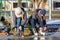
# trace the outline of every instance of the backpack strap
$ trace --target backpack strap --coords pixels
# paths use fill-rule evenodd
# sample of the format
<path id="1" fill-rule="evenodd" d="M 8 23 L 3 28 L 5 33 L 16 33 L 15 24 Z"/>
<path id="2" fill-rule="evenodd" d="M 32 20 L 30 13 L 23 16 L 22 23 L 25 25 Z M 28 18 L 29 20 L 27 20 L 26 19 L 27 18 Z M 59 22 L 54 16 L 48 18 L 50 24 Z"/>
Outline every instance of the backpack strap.
<path id="1" fill-rule="evenodd" d="M 23 14 L 25 14 L 25 13 L 24 9 L 20 7 Z"/>

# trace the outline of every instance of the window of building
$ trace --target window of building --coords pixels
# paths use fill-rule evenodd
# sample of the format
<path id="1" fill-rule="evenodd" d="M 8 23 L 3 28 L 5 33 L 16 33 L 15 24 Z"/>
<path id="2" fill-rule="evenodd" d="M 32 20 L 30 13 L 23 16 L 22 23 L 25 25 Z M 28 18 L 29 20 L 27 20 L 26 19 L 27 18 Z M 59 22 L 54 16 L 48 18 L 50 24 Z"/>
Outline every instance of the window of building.
<path id="1" fill-rule="evenodd" d="M 54 2 L 53 5 L 54 3 L 54 8 L 56 8 L 60 7 L 60 2 Z"/>
<path id="2" fill-rule="evenodd" d="M 13 3 L 13 8 L 16 8 L 18 5 L 18 3 Z"/>
<path id="3" fill-rule="evenodd" d="M 31 2 L 30 7 L 31 8 L 33 8 L 33 4 Z"/>
<path id="4" fill-rule="evenodd" d="M 26 8 L 27 6 L 28 8 L 28 3 L 22 3 L 22 6 Z"/>

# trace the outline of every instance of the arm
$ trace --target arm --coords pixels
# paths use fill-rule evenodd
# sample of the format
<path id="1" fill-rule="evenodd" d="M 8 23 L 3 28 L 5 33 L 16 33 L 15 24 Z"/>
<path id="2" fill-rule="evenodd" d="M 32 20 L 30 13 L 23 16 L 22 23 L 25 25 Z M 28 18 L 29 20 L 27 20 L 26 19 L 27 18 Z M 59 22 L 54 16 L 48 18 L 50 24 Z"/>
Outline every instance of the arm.
<path id="1" fill-rule="evenodd" d="M 22 21 L 24 21 L 24 14 L 20 14 L 22 15 Z"/>
<path id="2" fill-rule="evenodd" d="M 15 13 L 15 15 L 17 18 L 21 17 L 23 19 L 24 14 L 20 13 L 20 14 Z"/>
<path id="3" fill-rule="evenodd" d="M 24 26 L 27 22 L 27 14 L 25 12 L 24 17 L 24 19 L 23 24 Z"/>
<path id="4" fill-rule="evenodd" d="M 15 12 L 15 16 L 18 18 L 22 16 L 21 15 L 16 13 Z"/>
<path id="5" fill-rule="evenodd" d="M 17 18 L 21 17 L 23 22 L 24 20 L 24 14 L 15 14 Z"/>

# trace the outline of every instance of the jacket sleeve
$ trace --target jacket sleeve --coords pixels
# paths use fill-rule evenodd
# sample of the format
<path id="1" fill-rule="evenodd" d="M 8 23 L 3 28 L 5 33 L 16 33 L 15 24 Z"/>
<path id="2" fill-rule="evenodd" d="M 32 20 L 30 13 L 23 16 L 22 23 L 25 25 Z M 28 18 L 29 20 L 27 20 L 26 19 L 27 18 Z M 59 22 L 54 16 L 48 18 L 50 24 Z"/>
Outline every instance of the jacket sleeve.
<path id="1" fill-rule="evenodd" d="M 34 12 L 32 15 L 32 18 L 35 19 L 36 19 L 37 13 L 38 12 Z"/>

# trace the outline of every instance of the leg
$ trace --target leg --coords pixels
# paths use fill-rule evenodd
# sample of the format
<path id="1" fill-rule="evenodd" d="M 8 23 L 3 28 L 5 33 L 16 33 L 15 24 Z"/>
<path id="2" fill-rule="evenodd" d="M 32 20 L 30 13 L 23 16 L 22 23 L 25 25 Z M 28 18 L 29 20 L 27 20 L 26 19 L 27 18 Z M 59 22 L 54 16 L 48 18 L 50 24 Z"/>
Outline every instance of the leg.
<path id="1" fill-rule="evenodd" d="M 44 27 L 43 30 L 46 31 L 47 30 L 46 21 L 47 20 L 43 20 Z"/>
<path id="2" fill-rule="evenodd" d="M 22 20 L 21 19 L 21 24 L 19 28 L 22 39 L 24 36 L 24 25 Z"/>
<path id="3" fill-rule="evenodd" d="M 35 28 L 35 19 L 31 18 L 33 19 L 30 20 L 32 28 Z"/>
<path id="4" fill-rule="evenodd" d="M 22 19 L 18 18 L 16 20 L 16 26 L 17 30 L 15 31 L 17 31 L 17 35 L 19 35 L 19 27 L 21 24 L 21 20 Z"/>
<path id="5" fill-rule="evenodd" d="M 38 35 L 36 30 L 35 27 L 35 23 L 36 25 L 35 19 L 31 19 L 31 24 L 34 35 Z"/>
<path id="6" fill-rule="evenodd" d="M 39 24 L 39 32 L 38 30 L 39 34 L 39 35 L 43 35 L 43 21 L 42 20 L 38 20 Z"/>
<path id="7" fill-rule="evenodd" d="M 43 20 L 38 20 L 39 24 L 39 30 L 43 30 Z"/>
<path id="8" fill-rule="evenodd" d="M 22 30 L 21 37 L 24 37 L 24 26 L 22 24 Z"/>
<path id="9" fill-rule="evenodd" d="M 22 25 L 19 27 L 19 31 L 22 38 L 24 37 L 24 26 Z"/>

